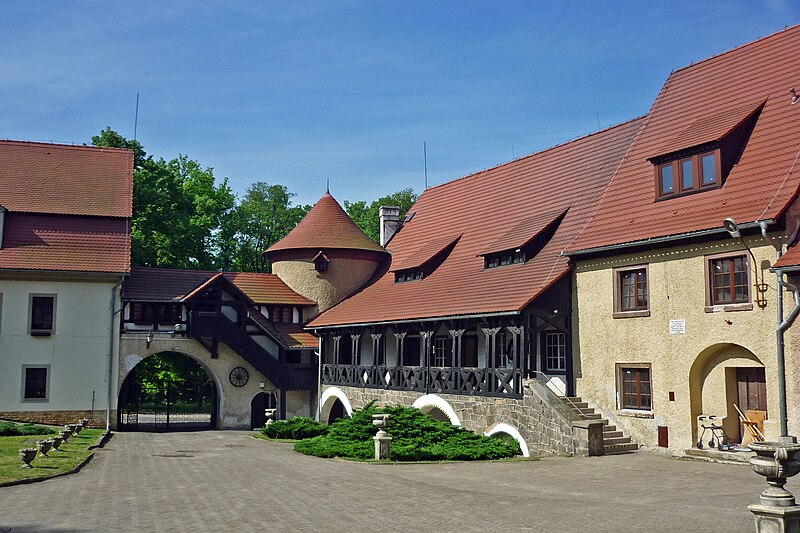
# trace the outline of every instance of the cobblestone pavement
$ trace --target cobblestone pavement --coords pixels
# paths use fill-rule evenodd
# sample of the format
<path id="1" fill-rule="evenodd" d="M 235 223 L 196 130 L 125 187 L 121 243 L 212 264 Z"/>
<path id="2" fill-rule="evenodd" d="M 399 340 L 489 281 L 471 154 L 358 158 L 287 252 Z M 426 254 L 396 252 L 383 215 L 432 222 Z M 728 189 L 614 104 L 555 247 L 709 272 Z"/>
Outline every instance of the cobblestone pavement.
<path id="1" fill-rule="evenodd" d="M 253 531 L 594 531 L 754 531 L 753 522 L 746 506 L 756 500 L 765 483 L 749 467 L 670 459 L 646 452 L 595 458 L 550 458 L 538 461 L 396 465 L 365 464 L 307 457 L 292 451 L 292 444 L 257 441 L 244 432 L 215 431 L 192 433 L 120 433 L 78 474 L 33 484 L 0 489 L 0 532 L 103 532 L 126 531 L 162 532 Z M 786 487 L 800 495 L 800 485 L 793 481 Z"/>

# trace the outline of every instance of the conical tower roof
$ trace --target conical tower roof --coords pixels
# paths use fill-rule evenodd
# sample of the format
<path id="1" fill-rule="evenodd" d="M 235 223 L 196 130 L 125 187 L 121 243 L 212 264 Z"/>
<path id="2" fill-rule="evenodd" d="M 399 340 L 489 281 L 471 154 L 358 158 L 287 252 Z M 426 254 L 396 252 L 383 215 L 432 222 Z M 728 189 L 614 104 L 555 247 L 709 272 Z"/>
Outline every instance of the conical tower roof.
<path id="1" fill-rule="evenodd" d="M 314 206 L 296 227 L 282 239 L 266 250 L 267 253 L 281 251 L 299 249 L 339 249 L 360 250 L 384 253 L 388 253 L 378 244 L 365 235 L 362 231 L 350 218 L 340 205 L 330 193 L 326 193 Z"/>

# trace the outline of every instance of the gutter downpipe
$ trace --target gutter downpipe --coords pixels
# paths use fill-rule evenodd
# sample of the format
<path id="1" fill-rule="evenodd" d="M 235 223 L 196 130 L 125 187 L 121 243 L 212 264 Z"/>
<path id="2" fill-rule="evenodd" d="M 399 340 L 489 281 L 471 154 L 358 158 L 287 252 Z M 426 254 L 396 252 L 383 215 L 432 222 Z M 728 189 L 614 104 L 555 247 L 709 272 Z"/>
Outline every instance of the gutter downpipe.
<path id="1" fill-rule="evenodd" d="M 776 331 L 779 399 L 779 416 L 781 432 L 779 442 L 791 443 L 796 442 L 796 437 L 789 437 L 788 430 L 787 404 L 786 395 L 785 370 L 785 347 L 784 336 L 785 332 L 792 324 L 800 311 L 800 294 L 798 287 L 784 280 L 784 269 L 775 269 L 778 284 L 777 297 L 777 324 Z M 783 311 L 783 288 L 793 291 L 794 306 L 785 318 Z M 759 221 L 763 238 L 767 239 L 766 230 L 769 221 Z M 776 255 L 778 260 L 782 255 L 782 248 L 778 248 Z"/>
<path id="2" fill-rule="evenodd" d="M 112 390 L 113 371 L 114 339 L 115 338 L 114 331 L 115 318 L 117 314 L 121 312 L 122 308 L 115 310 L 116 304 L 116 299 L 117 291 L 124 281 L 124 276 L 122 276 L 119 282 L 114 285 L 111 292 L 110 313 L 109 351 L 108 368 L 107 408 L 106 419 L 106 431 L 110 431 L 111 427 Z"/>
<path id="3" fill-rule="evenodd" d="M 318 422 L 320 422 L 321 414 L 321 407 L 320 403 L 321 397 L 321 389 L 322 385 L 321 381 L 322 373 L 322 362 L 323 340 L 322 336 L 320 336 L 318 342 L 318 350 L 316 353 L 318 360 L 317 392 L 316 420 Z"/>

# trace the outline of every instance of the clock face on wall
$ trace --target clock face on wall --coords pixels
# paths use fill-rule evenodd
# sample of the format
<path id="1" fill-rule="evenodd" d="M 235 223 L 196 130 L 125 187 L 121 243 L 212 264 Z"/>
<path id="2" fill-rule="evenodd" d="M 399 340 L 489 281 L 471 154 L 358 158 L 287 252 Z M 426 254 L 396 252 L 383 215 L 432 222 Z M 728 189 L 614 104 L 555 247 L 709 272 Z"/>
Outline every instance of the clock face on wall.
<path id="1" fill-rule="evenodd" d="M 248 382 L 249 378 L 249 373 L 246 368 L 240 367 L 236 367 L 231 370 L 229 375 L 229 379 L 231 384 L 237 387 L 242 387 Z"/>

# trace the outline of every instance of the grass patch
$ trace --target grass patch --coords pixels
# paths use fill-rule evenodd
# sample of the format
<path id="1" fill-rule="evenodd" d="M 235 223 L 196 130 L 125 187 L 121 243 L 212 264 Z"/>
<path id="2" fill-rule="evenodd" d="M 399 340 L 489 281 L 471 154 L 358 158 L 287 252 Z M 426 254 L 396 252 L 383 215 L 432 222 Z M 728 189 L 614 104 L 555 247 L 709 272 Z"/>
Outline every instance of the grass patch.
<path id="1" fill-rule="evenodd" d="M 394 461 L 450 461 L 493 460 L 510 458 L 521 453 L 516 441 L 486 437 L 460 427 L 435 420 L 417 409 L 400 406 L 378 408 L 372 403 L 360 410 L 354 410 L 351 418 L 340 420 L 329 426 L 327 434 L 299 441 L 295 445 L 295 449 L 304 454 L 330 458 L 336 457 L 360 460 L 368 460 L 374 458 L 374 444 L 372 438 L 377 431 L 372 422 L 372 415 L 376 413 L 387 413 L 392 414 L 388 431 L 392 439 L 390 459 Z"/>
<path id="2" fill-rule="evenodd" d="M 37 456 L 32 463 L 33 469 L 21 468 L 22 462 L 17 451 L 22 448 L 36 448 L 36 440 L 42 440 L 48 437 L 42 435 L 34 436 L 29 435 L 0 437 L 0 484 L 23 479 L 48 477 L 64 473 L 72 470 L 85 460 L 90 454 L 88 447 L 97 443 L 105 431 L 101 429 L 83 429 L 80 434 L 70 437 L 69 442 L 62 444 L 59 451 L 52 450 L 48 453 L 49 457 L 45 458 Z"/>

